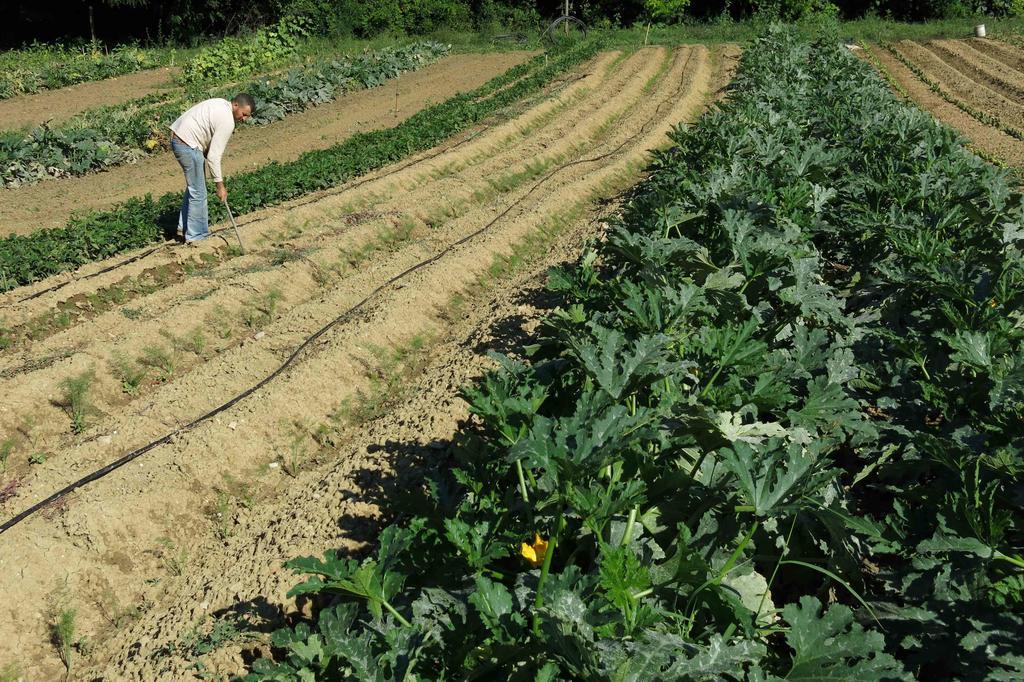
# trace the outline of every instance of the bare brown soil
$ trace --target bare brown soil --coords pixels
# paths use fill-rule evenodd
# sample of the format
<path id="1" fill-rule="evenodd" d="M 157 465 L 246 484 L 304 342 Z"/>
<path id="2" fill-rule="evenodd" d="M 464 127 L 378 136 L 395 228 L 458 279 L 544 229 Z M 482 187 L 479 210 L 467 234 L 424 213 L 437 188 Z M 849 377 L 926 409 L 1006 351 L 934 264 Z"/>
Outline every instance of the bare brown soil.
<path id="1" fill-rule="evenodd" d="M 329 103 L 315 107 L 265 126 L 239 128 L 229 143 L 223 164 L 230 193 L 230 175 L 262 166 L 272 161 L 291 161 L 306 151 L 329 147 L 356 133 L 395 125 L 425 107 L 474 88 L 528 58 L 531 53 L 519 51 L 473 55 L 454 55 L 417 71 L 400 76 L 377 88 L 354 92 Z M 62 226 L 73 212 L 105 209 L 118 202 L 147 193 L 157 196 L 184 187 L 181 169 L 168 152 L 144 158 L 135 164 L 117 166 L 101 172 L 84 176 L 47 180 L 31 186 L 0 190 L 0 235 L 29 233 L 37 229 Z"/>
<path id="2" fill-rule="evenodd" d="M 935 40 L 926 42 L 925 46 L 941 59 L 972 79 L 1011 100 L 1019 104 L 1024 102 L 1024 74 L 972 47 L 981 40 Z"/>
<path id="3" fill-rule="evenodd" d="M 973 48 L 1020 72 L 1024 72 L 1024 52 L 1020 48 L 998 40 L 992 39 L 970 39 L 970 44 Z"/>
<path id="4" fill-rule="evenodd" d="M 1010 165 L 1024 167 L 1024 143 L 998 129 L 980 122 L 953 104 L 948 102 L 933 91 L 902 63 L 887 51 L 876 46 L 871 46 L 870 51 L 902 89 L 907 92 L 913 102 L 933 115 L 943 123 L 960 132 L 977 149 Z"/>
<path id="5" fill-rule="evenodd" d="M 334 548 L 356 549 L 372 538 L 383 495 L 404 484 L 410 467 L 437 455 L 431 444 L 449 437 L 466 411 L 455 390 L 485 367 L 484 351 L 509 345 L 545 308 L 537 277 L 550 264 L 574 255 L 582 238 L 593 234 L 596 203 L 637 181 L 650 149 L 664 144 L 672 124 L 695 118 L 730 79 L 738 48 L 647 48 L 622 59 L 602 54 L 575 79 L 506 121 L 496 120 L 432 152 L 319 196 L 249 216 L 241 227 L 249 248 L 245 255 L 231 256 L 217 237 L 194 249 L 162 249 L 130 265 L 23 303 L 14 303 L 24 291 L 0 298 L 8 323 L 29 320 L 69 300 L 176 263 L 186 275 L 97 314 L 76 319 L 67 329 L 0 353 L 0 433 L 18 434 L 10 474 L 22 482 L 17 496 L 0 507 L 4 517 L 121 454 L 159 437 L 261 381 L 315 331 L 336 322 L 279 377 L 222 414 L 192 429 L 0 537 L 0 593 L 19 596 L 0 605 L 0 664 L 15 660 L 28 679 L 56 679 L 63 670 L 47 638 L 47 604 L 59 603 L 77 608 L 79 629 L 95 643 L 88 659 L 77 662 L 82 680 L 199 680 L 189 643 L 216 613 L 247 612 L 266 629 L 294 605 L 283 595 L 294 579 L 279 564 L 291 556 Z M 86 431 L 70 434 L 68 417 L 59 406 L 62 379 L 89 369 L 96 373 Z M 110 361 L 117 356 L 135 359 L 147 348 L 161 348 L 172 360 L 168 373 L 151 372 L 135 394 L 127 394 Z M 510 275 L 491 266 L 526 240 L 541 240 L 540 258 Z M 233 642 L 201 661 L 208 671 L 239 673 L 244 642 Z M 400 397 L 397 407 L 381 408 L 381 382 Z M 42 465 L 26 461 L 35 451 L 50 453 Z M 343 313 L 365 299 L 356 313 Z"/>
<path id="6" fill-rule="evenodd" d="M 90 81 L 65 88 L 0 100 L 0 130 L 7 130 L 32 127 L 45 122 L 61 122 L 87 109 L 120 104 L 173 86 L 173 79 L 179 69 L 168 67 L 162 67 L 97 81 Z"/>

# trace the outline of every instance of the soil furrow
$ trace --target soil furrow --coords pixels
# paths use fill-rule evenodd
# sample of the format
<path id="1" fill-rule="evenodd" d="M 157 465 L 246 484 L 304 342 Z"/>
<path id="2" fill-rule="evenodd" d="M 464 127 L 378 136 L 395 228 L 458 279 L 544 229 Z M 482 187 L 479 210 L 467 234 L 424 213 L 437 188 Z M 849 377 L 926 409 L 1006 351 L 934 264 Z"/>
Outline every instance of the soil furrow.
<path id="1" fill-rule="evenodd" d="M 1017 127 L 1024 126 L 1024 107 L 982 84 L 975 81 L 943 61 L 933 53 L 922 46 L 910 41 L 901 41 L 895 45 L 898 52 L 922 69 L 930 79 L 938 83 L 948 92 L 975 108 L 996 116 L 1008 124 Z"/>
<path id="2" fill-rule="evenodd" d="M 59 123 L 89 109 L 120 104 L 166 89 L 174 87 L 173 81 L 179 70 L 171 67 L 160 67 L 98 81 L 87 82 L 64 88 L 0 100 L 0 131 L 32 127 L 46 122 Z"/>
<path id="3" fill-rule="evenodd" d="M 612 192 L 635 179 L 648 148 L 661 144 L 670 125 L 694 115 L 708 93 L 711 74 L 703 48 L 697 48 L 694 62 L 675 60 L 656 96 L 642 100 L 643 88 L 628 82 L 623 89 L 640 102 L 588 148 L 574 150 L 573 157 L 587 159 L 603 150 L 611 157 L 573 165 L 547 178 L 539 191 L 528 191 L 538 181 L 533 179 L 427 226 L 417 221 L 424 238 L 408 238 L 372 254 L 338 279 L 318 284 L 315 268 L 302 258 L 283 263 L 273 271 L 238 272 L 230 290 L 266 292 L 271 281 L 283 288 L 284 313 L 264 326 L 265 335 L 235 346 L 102 421 L 104 436 L 84 442 L 68 453 L 75 470 L 42 472 L 30 487 L 34 498 L 69 473 L 78 475 L 131 444 L 141 443 L 268 372 L 305 336 L 399 271 L 433 254 L 443 253 L 439 261 L 421 269 L 372 300 L 366 309 L 327 333 L 292 369 L 252 398 L 74 496 L 65 510 L 53 510 L 52 520 L 34 517 L 3 537 L 0 587 L 40 604 L 64 573 L 59 569 L 20 576 L 19 567 L 43 563 L 48 552 L 61 551 L 75 571 L 67 578 L 82 606 L 82 631 L 104 631 L 103 618 L 141 600 L 161 601 L 163 589 L 174 591 L 195 579 L 192 566 L 214 567 L 211 557 L 230 532 L 221 533 L 223 515 L 249 499 L 270 506 L 278 494 L 299 484 L 315 466 L 311 433 L 340 437 L 329 416 L 346 402 L 358 404 L 372 391 L 386 357 L 401 349 L 452 338 L 451 302 L 486 276 L 492 259 L 529 235 L 559 229 L 555 217 L 573 224 L 592 198 Z M 171 619 L 161 618 L 156 608 L 137 622 L 148 633 L 128 661 L 126 645 L 112 639 L 105 679 L 187 679 L 187 664 L 164 654 L 192 621 L 176 608 Z M 335 239 L 323 225 L 349 198 L 340 195 L 267 221 L 259 228 L 265 236 L 276 230 L 285 235 L 309 222 L 308 258 L 317 262 L 327 251 L 366 245 L 372 231 L 395 213 L 410 213 L 409 197 L 397 192 L 374 207 L 383 214 Z M 5 647 L 27 652 L 33 671 L 55 671 L 54 660 L 43 660 L 38 623 L 26 621 L 21 610 L 11 613 L 13 628 L 0 627 Z M 487 182 L 469 166 L 436 190 L 436 204 L 460 188 L 464 197 Z M 196 311 L 184 302 L 160 317 L 167 327 L 196 318 Z M 252 537 L 249 556 L 294 548 L 296 533 L 285 533 L 277 550 Z M 453 248 L 517 199 L 522 204 L 499 220 L 492 230 Z M 443 411 L 427 410 L 427 423 L 450 427 L 451 421 Z M 601 121 L 574 126 L 582 140 L 598 131 Z M 293 483 L 281 472 L 291 468 L 301 480 Z M 232 577 L 227 592 L 241 592 L 233 584 L 245 574 Z M 680 97 L 666 97 L 663 92 L 679 86 Z M 335 531 L 318 539 L 321 545 L 338 537 Z M 630 139 L 647 120 L 649 124 L 636 139 Z M 191 606 L 206 613 L 211 604 Z M 160 576 L 161 586 L 145 583 Z M 306 457 L 305 465 L 290 466 Z"/>
<path id="4" fill-rule="evenodd" d="M 933 115 L 942 122 L 963 134 L 977 149 L 1011 166 L 1024 167 L 1024 143 L 997 129 L 982 123 L 956 106 L 948 102 L 934 92 L 903 64 L 886 50 L 871 46 L 871 53 L 892 77 L 908 94 L 915 103 Z"/>
<path id="5" fill-rule="evenodd" d="M 928 42 L 924 45 L 944 61 L 971 78 L 1018 104 L 1024 103 L 1024 75 L 972 48 L 970 42 L 953 40 L 937 40 Z"/>
<path id="6" fill-rule="evenodd" d="M 994 39 L 972 39 L 968 41 L 974 49 L 1007 66 L 1015 70 L 1020 73 L 1024 73 L 1024 54 L 1019 48 Z"/>

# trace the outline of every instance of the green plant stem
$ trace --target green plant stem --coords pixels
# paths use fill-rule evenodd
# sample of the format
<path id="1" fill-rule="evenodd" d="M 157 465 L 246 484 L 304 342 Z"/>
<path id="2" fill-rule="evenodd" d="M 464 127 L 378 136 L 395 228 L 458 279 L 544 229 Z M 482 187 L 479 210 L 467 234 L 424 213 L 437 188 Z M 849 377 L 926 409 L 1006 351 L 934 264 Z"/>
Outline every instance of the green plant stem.
<path id="1" fill-rule="evenodd" d="M 381 603 L 404 627 L 410 627 L 411 623 L 405 618 L 386 600 L 381 599 Z"/>
<path id="2" fill-rule="evenodd" d="M 628 517 L 626 526 L 620 546 L 627 546 L 632 542 L 633 530 L 638 512 L 638 507 L 634 506 L 631 510 Z"/>
<path id="3" fill-rule="evenodd" d="M 1007 562 L 1019 568 L 1024 569 L 1024 558 L 1016 556 L 1007 555 L 997 550 L 996 550 L 992 558 Z"/>
<path id="4" fill-rule="evenodd" d="M 543 589 L 550 571 L 552 561 L 557 545 L 559 538 L 565 527 L 565 520 L 564 515 L 565 509 L 564 505 L 558 515 L 558 519 L 556 533 L 550 538 L 549 543 L 541 571 L 534 602 L 534 612 L 532 618 L 532 630 L 536 636 L 540 636 L 540 623 L 539 610 L 543 604 Z"/>
<path id="5" fill-rule="evenodd" d="M 522 460 L 516 460 L 516 469 L 520 493 L 524 503 L 529 504 L 529 500 L 523 468 Z"/>

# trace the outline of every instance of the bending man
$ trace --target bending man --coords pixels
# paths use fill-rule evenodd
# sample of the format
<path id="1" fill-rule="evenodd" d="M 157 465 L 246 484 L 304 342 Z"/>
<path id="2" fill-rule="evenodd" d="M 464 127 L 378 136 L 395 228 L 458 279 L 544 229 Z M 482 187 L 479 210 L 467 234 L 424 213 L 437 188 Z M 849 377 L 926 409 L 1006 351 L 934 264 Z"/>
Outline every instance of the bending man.
<path id="1" fill-rule="evenodd" d="M 240 93 L 230 101 L 219 98 L 208 99 L 193 106 L 170 125 L 172 150 L 185 174 L 186 186 L 178 222 L 178 232 L 188 242 L 204 239 L 209 235 L 205 167 L 208 163 L 219 199 L 226 203 L 227 193 L 221 169 L 221 159 L 236 122 L 245 121 L 251 116 L 254 106 L 253 100 L 248 94 Z"/>

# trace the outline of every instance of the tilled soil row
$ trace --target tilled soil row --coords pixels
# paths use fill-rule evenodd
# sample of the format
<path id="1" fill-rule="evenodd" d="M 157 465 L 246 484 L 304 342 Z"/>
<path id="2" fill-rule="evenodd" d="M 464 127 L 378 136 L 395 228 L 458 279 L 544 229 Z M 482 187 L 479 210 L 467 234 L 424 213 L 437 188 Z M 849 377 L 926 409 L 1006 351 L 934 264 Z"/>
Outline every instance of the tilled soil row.
<path id="1" fill-rule="evenodd" d="M 633 56 L 607 79 L 609 96 L 594 94 L 533 135 L 533 140 L 497 151 L 497 139 L 506 139 L 504 126 L 488 133 L 488 140 L 450 154 L 448 163 L 466 166 L 460 173 L 435 180 L 432 166 L 405 171 L 347 193 L 316 202 L 307 217 L 302 208 L 253 225 L 258 248 L 247 255 L 155 291 L 126 309 L 139 312 L 137 319 L 127 319 L 122 307 L 0 358 L 0 388 L 8 397 L 6 412 L 0 412 L 0 432 L 13 432 L 28 420 L 33 424 L 30 440 L 34 449 L 59 450 L 72 443 L 58 397 L 62 381 L 92 370 L 95 374 L 93 405 L 105 414 L 123 408 L 126 401 L 117 365 L 129 360 L 139 370 L 149 364 L 149 380 L 134 393 L 137 400 L 167 382 L 237 346 L 274 317 L 316 295 L 326 282 L 324 273 L 343 271 L 382 235 L 390 237 L 388 248 L 436 237 L 429 225 L 454 214 L 454 206 L 470 204 L 494 177 L 565 154 L 572 145 L 588 144 L 588 132 L 609 115 L 636 104 L 636 95 L 666 56 L 653 49 Z M 393 209 L 385 213 L 359 211 L 367 219 L 353 221 L 347 202 L 374 204 L 399 194 L 408 211 Z M 61 361 L 23 375 L 11 372 L 35 357 L 62 357 Z M 150 271 L 177 254 L 167 249 L 138 264 Z M 196 348 L 196 329 L 205 336 L 202 348 Z M 61 351 L 70 343 L 77 349 L 70 357 Z M 156 359 L 162 352 L 166 368 Z"/>
<path id="2" fill-rule="evenodd" d="M 977 150 L 1008 165 L 1016 167 L 1024 167 L 1024 142 L 992 126 L 978 120 L 954 104 L 947 101 L 923 82 L 909 69 L 888 51 L 878 46 L 869 46 L 871 55 L 886 71 L 899 87 L 903 89 L 913 102 L 936 117 L 940 121 L 963 134 Z"/>
<path id="3" fill-rule="evenodd" d="M 448 57 L 414 72 L 404 74 L 376 88 L 352 92 L 335 100 L 261 127 L 242 127 L 233 135 L 224 158 L 224 167 L 230 191 L 230 175 L 260 167 L 272 161 L 291 161 L 306 151 L 329 147 L 356 133 L 394 126 L 425 107 L 474 88 L 530 57 L 532 53 L 519 51 L 506 53 L 462 54 Z M 20 188 L 0 190 L 0 236 L 29 233 L 37 229 L 63 226 L 74 212 L 106 209 L 117 203 L 147 192 L 155 196 L 185 188 L 181 170 L 170 153 L 162 153 L 129 165 L 122 165 L 88 175 L 51 180 Z"/>
<path id="4" fill-rule="evenodd" d="M 1024 105 L 1009 98 L 985 83 L 977 81 L 944 61 L 933 52 L 922 45 L 911 41 L 900 41 L 893 46 L 902 55 L 920 68 L 931 80 L 937 83 L 945 90 L 974 108 L 988 113 L 998 118 L 1007 124 L 1017 128 L 1024 128 Z"/>
<path id="5" fill-rule="evenodd" d="M 979 50 L 974 47 L 981 40 L 932 40 L 924 43 L 925 47 L 945 62 L 976 82 L 980 83 L 1018 104 L 1024 103 L 1024 74 Z"/>
<path id="6" fill-rule="evenodd" d="M 1019 72 L 1024 73 L 1024 53 L 1019 48 L 996 39 L 981 39 L 969 41 L 973 47 L 979 51 Z"/>
<path id="7" fill-rule="evenodd" d="M 177 332 L 212 312 L 216 322 L 231 316 L 218 315 L 216 306 L 248 294 L 265 301 L 275 287 L 279 301 L 259 332 L 223 351 L 103 418 L 87 440 L 64 451 L 52 471 L 43 469 L 19 500 L 34 498 L 133 445 L 142 444 L 267 376 L 305 338 L 378 289 L 380 293 L 321 337 L 285 374 L 249 399 L 75 495 L 66 509 L 32 518 L 0 539 L 5 546 L 0 585 L 40 605 L 65 571 L 19 570 L 44 563 L 48 552 L 65 552 L 68 581 L 82 607 L 83 631 L 102 631 L 104 616 L 140 599 L 160 600 L 160 589 L 144 581 L 158 575 L 166 588 L 188 572 L 182 565 L 216 547 L 218 499 L 250 496 L 265 499 L 290 486 L 280 472 L 311 444 L 310 435 L 340 406 L 372 391 L 382 356 L 449 333 L 448 304 L 487 273 L 492 259 L 535 231 L 556 229 L 553 217 L 572 221 L 586 202 L 631 180 L 649 147 L 661 144 L 670 125 L 695 114 L 709 89 L 711 74 L 707 50 L 698 47 L 671 54 L 648 49 L 625 60 L 598 82 L 577 86 L 572 106 L 542 105 L 557 115 L 527 114 L 530 141 L 512 149 L 459 149 L 432 168 L 409 168 L 350 195 L 338 194 L 252 225 L 260 242 L 299 256 L 280 261 L 253 253 L 212 267 L 208 291 L 182 282 L 152 296 L 157 313 L 137 335 L 128 322 L 106 322 L 109 335 L 131 337 L 136 344 L 160 326 Z M 36 652 L 38 670 L 54 670 L 40 643 L 42 620 L 34 622 L 19 608 L 3 641 L 14 650 Z M 366 224 L 352 226 L 344 220 L 355 200 L 371 206 Z M 480 135 L 501 141 L 515 130 L 506 124 Z M 104 315 L 75 330 L 73 337 L 95 323 L 91 336 L 101 338 Z M 380 289 L 392 276 L 412 270 L 399 284 Z M 126 672 L 106 679 L 135 678 Z"/>

